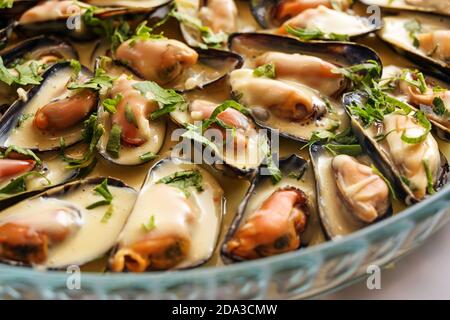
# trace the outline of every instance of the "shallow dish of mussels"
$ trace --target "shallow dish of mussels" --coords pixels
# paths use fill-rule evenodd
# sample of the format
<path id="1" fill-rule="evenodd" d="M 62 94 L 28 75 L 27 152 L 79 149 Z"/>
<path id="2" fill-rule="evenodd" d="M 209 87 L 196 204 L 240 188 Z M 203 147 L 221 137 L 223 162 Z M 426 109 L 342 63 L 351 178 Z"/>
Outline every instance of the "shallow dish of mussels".
<path id="1" fill-rule="evenodd" d="M 450 219 L 449 163 L 450 151 L 450 2 L 401 0 L 388 1 L 310 0 L 104 0 L 67 1 L 0 0 L 0 297 L 7 299 L 99 298 L 202 299 L 308 298 L 365 277 L 367 265 L 385 266 L 417 247 Z M 80 290 L 69 290 L 66 286 L 67 270 L 84 272 Z M 365 8 L 379 5 L 382 21 L 374 21 Z"/>

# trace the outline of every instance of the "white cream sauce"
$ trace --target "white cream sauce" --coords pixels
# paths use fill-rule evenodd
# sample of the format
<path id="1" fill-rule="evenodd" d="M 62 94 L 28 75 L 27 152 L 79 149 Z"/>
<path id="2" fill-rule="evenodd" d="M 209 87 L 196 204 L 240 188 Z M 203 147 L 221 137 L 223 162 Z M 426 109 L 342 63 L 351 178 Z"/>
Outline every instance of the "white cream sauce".
<path id="1" fill-rule="evenodd" d="M 8 146 L 13 145 L 26 148 L 42 150 L 47 150 L 60 146 L 60 137 L 64 138 L 66 145 L 72 144 L 80 139 L 80 132 L 82 128 L 82 123 L 60 131 L 41 130 L 36 128 L 33 124 L 33 119 L 36 112 L 41 108 L 56 99 L 63 98 L 72 93 L 65 88 L 71 79 L 73 72 L 70 66 L 60 70 L 49 77 L 42 83 L 40 88 L 37 93 L 26 102 L 26 106 L 22 110 L 22 114 L 33 115 L 19 126 L 13 129 L 3 145 Z"/>
<path id="2" fill-rule="evenodd" d="M 133 210 L 119 239 L 120 247 L 124 247 L 148 236 L 153 237 L 160 235 L 175 235 L 187 238 L 191 241 L 190 250 L 185 260 L 175 267 L 180 268 L 191 266 L 209 259 L 215 249 L 220 231 L 223 211 L 223 190 L 211 175 L 203 169 L 197 166 L 183 162 L 165 161 L 163 164 L 154 169 L 141 190 Z M 204 189 L 201 193 L 189 187 L 190 196 L 186 197 L 182 191 L 172 186 L 156 184 L 157 181 L 176 172 L 194 169 L 198 169 L 203 176 L 202 185 Z M 152 215 L 154 218 L 155 228 L 147 233 L 143 229 L 142 224 L 148 224 Z"/>
<path id="3" fill-rule="evenodd" d="M 58 195 L 47 198 L 39 197 L 23 201 L 3 211 L 0 215 L 0 219 L 12 219 L 17 215 L 37 215 L 55 208 L 57 203 L 69 203 L 80 211 L 81 215 L 81 227 L 75 232 L 73 232 L 62 242 L 50 247 L 48 253 L 48 257 L 41 267 L 48 268 L 61 268 L 70 265 L 81 265 L 93 260 L 104 255 L 114 245 L 119 234 L 131 210 L 133 204 L 136 198 L 136 193 L 131 188 L 120 188 L 112 186 L 107 186 L 113 196 L 112 204 L 113 210 L 109 219 L 102 221 L 109 206 L 100 206 L 90 210 L 85 209 L 88 205 L 103 199 L 93 191 L 94 185 L 82 185 L 81 187 L 62 195 Z"/>

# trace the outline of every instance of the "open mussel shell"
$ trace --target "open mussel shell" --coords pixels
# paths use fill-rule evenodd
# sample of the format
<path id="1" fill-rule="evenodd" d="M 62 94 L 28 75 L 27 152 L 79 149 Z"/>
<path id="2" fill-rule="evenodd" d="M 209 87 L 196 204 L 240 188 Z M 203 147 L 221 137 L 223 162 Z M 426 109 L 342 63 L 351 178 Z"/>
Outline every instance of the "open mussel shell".
<path id="1" fill-rule="evenodd" d="M 265 29 L 271 29 L 276 28 L 282 25 L 287 19 L 281 20 L 277 19 L 276 15 L 277 9 L 279 5 L 282 1 L 278 0 L 251 0 L 249 3 L 251 12 L 253 16 L 260 26 Z M 348 34 L 350 39 L 355 39 L 364 36 L 373 32 L 379 29 L 381 27 L 372 23 L 368 18 L 364 17 L 354 16 L 352 14 L 351 19 L 357 19 L 358 23 L 364 26 L 363 28 L 359 28 L 350 34 Z M 329 26 L 329 30 L 320 30 L 327 33 L 333 33 L 331 32 L 339 33 L 333 26 L 334 21 L 332 16 L 330 17 Z M 320 24 L 323 25 L 323 20 Z"/>
<path id="2" fill-rule="evenodd" d="M 408 95 L 400 90 L 398 84 L 396 90 L 392 93 L 396 98 L 409 104 L 414 109 L 423 111 L 433 126 L 439 138 L 450 142 L 450 122 L 448 118 L 445 118 L 445 115 L 439 115 L 433 110 L 433 106 L 423 104 L 421 105 L 414 105 L 408 102 Z M 425 80 L 427 84 L 431 84 L 433 88 L 438 88 L 447 90 L 450 90 L 450 85 L 448 81 L 444 81 L 445 77 L 440 73 L 431 73 L 421 68 L 416 69 L 425 76 Z M 400 76 L 404 69 L 391 65 L 383 67 L 383 75 L 381 81 L 391 79 Z M 411 70 L 412 73 L 415 70 Z"/>
<path id="3" fill-rule="evenodd" d="M 34 60 L 39 64 L 44 64 L 46 69 L 54 64 L 63 60 L 78 59 L 78 54 L 71 44 L 61 39 L 51 36 L 39 36 L 34 38 L 28 39 L 14 45 L 9 46 L 0 52 L 4 65 L 8 68 L 15 63 L 23 63 Z M 0 112 L 4 112 L 17 98 L 17 92 L 18 86 L 14 85 L 8 86 L 6 83 L 0 82 Z"/>
<path id="4" fill-rule="evenodd" d="M 62 137 L 67 147 L 82 140 L 83 121 L 64 129 L 52 130 L 52 128 L 45 130 L 41 130 L 35 127 L 34 117 L 37 111 L 53 102 L 63 101 L 71 90 L 67 90 L 67 86 L 73 78 L 74 72 L 69 62 L 64 62 L 55 64 L 42 75 L 43 79 L 41 83 L 33 87 L 26 93 L 26 97 L 18 99 L 7 110 L 0 120 L 0 146 L 3 147 L 15 146 L 29 149 L 33 151 L 52 151 L 60 149 Z M 82 79 L 86 80 L 93 75 L 87 68 L 82 67 L 77 79 Z"/>
<path id="5" fill-rule="evenodd" d="M 218 82 L 223 79 L 233 70 L 241 67 L 243 62 L 242 58 L 237 54 L 232 52 L 215 49 L 209 49 L 193 48 L 198 54 L 198 62 L 186 69 L 172 81 L 161 86 L 172 89 L 180 92 L 184 92 L 196 89 L 201 89 Z M 107 73 L 119 75 L 123 73 L 133 74 L 143 80 L 147 80 L 135 70 L 123 63 L 117 60 L 113 60 L 102 67 Z M 112 55 L 107 46 L 99 44 L 95 51 L 97 55 L 105 56 Z M 98 61 L 94 64 L 98 65 Z"/>
<path id="6" fill-rule="evenodd" d="M 140 156 L 149 153 L 156 155 L 162 147 L 164 142 L 166 131 L 166 123 L 165 118 L 160 118 L 155 120 L 147 119 L 148 123 L 148 139 L 142 144 L 135 146 L 124 143 L 120 140 L 120 149 L 117 155 L 108 151 L 108 144 L 110 140 L 113 126 L 112 115 L 106 111 L 103 105 L 103 101 L 108 98 L 115 98 L 106 96 L 106 94 L 102 94 L 99 100 L 98 110 L 97 108 L 98 123 L 102 124 L 105 130 L 97 145 L 97 149 L 100 155 L 107 160 L 115 164 L 129 166 L 139 165 L 145 163 Z M 114 78 L 118 78 L 122 75 L 126 75 L 128 79 L 122 81 L 142 81 L 132 71 L 125 66 L 115 62 L 108 58 L 99 58 L 96 62 L 96 68 L 102 68 L 109 75 Z M 120 103 L 126 103 L 125 100 Z"/>
<path id="7" fill-rule="evenodd" d="M 337 240 L 344 236 L 366 227 L 369 223 L 364 222 L 355 215 L 354 211 L 349 209 L 345 204 L 345 200 L 341 199 L 336 182 L 336 178 L 332 168 L 332 162 L 335 156 L 327 151 L 324 145 L 314 144 L 310 148 L 310 154 L 311 162 L 313 166 L 315 175 L 317 196 L 319 200 L 317 204 L 321 223 L 325 232 L 330 239 Z M 373 165 L 372 161 L 367 155 L 363 154 L 354 159 L 364 165 L 369 166 Z M 387 209 L 375 220 L 370 223 L 374 223 L 392 214 L 392 205 L 389 198 L 389 204 Z"/>
<path id="8" fill-rule="evenodd" d="M 18 33 L 26 37 L 34 36 L 42 33 L 51 34 L 58 34 L 66 36 L 76 40 L 92 40 L 100 35 L 94 31 L 95 27 L 84 24 L 82 13 L 92 5 L 80 2 L 75 3 L 56 18 L 42 19 L 38 21 L 23 21 L 19 18 L 16 29 Z M 142 19 L 158 8 L 168 4 L 171 0 L 156 0 L 154 1 L 130 1 L 130 3 L 142 3 L 142 6 L 108 6 L 99 8 L 93 13 L 96 18 L 103 19 L 126 18 L 130 16 L 134 18 L 138 15 L 142 15 Z M 46 2 L 42 2 L 37 5 L 41 5 Z"/>
<path id="9" fill-rule="evenodd" d="M 430 13 L 442 15 L 450 16 L 450 7 L 448 2 L 444 0 L 394 0 L 396 1 L 388 0 L 361 0 L 359 1 L 368 6 L 377 6 L 382 8 L 383 10 L 395 12 L 402 11 L 408 11 Z"/>
<path id="10" fill-rule="evenodd" d="M 34 167 L 28 171 L 21 172 L 0 180 L 0 210 L 8 207 L 22 200 L 45 190 L 62 184 L 84 176 L 85 170 L 78 168 L 67 168 L 67 164 L 61 159 L 57 153 L 47 153 L 38 155 L 42 163 L 34 163 Z M 22 159 L 18 155 L 17 159 Z M 3 148 L 2 152 L 7 151 Z M 1 164 L 2 159 L 0 159 Z"/>
<path id="11" fill-rule="evenodd" d="M 171 157 L 160 160 L 150 169 L 138 196 L 130 216 L 118 239 L 117 245 L 110 256 L 109 270 L 117 272 L 130 271 L 136 272 L 192 268 L 206 263 L 211 257 L 216 247 L 221 228 L 225 202 L 223 190 L 214 177 L 203 167 L 187 160 Z M 194 186 L 182 178 L 188 175 L 196 176 L 196 182 Z"/>
<path id="12" fill-rule="evenodd" d="M 19 244 L 8 244 L 8 237 L 3 237 L 0 245 L 4 250 L 0 250 L 0 258 L 2 262 L 17 265 L 31 266 L 42 269 L 61 269 L 71 265 L 83 265 L 105 255 L 114 245 L 118 236 L 130 213 L 136 198 L 136 191 L 119 180 L 113 178 L 95 177 L 58 186 L 33 197 L 26 199 L 3 211 L 0 215 L 0 227 L 3 235 L 7 235 L 9 231 L 13 231 L 16 235 L 26 231 L 29 237 L 24 237 L 24 242 Z M 107 179 L 107 187 L 112 196 L 111 204 L 89 207 L 93 204 L 104 199 L 98 193 L 94 192 L 94 188 Z M 29 241 L 38 239 L 34 243 Z"/>
<path id="13" fill-rule="evenodd" d="M 397 196 L 409 205 L 416 203 L 422 200 L 416 196 L 402 176 L 394 162 L 391 158 L 386 148 L 381 145 L 377 140 L 378 128 L 373 126 L 366 128 L 354 114 L 353 116 L 348 108 L 353 105 L 363 105 L 367 99 L 367 95 L 362 92 L 356 91 L 348 93 L 343 96 L 343 103 L 351 119 L 351 123 L 353 130 L 365 152 L 368 154 L 382 174 L 390 181 L 394 183 L 394 186 Z M 448 181 L 449 166 L 446 157 L 439 151 L 439 158 L 440 167 L 438 169 L 433 187 L 436 192 L 446 185 Z"/>
<path id="14" fill-rule="evenodd" d="M 246 141 L 245 146 L 240 145 L 237 147 L 237 141 L 234 136 L 236 133 L 232 129 L 222 130 L 212 127 L 208 128 L 204 133 L 199 132 L 185 131 L 185 134 L 181 138 L 180 146 L 182 146 L 182 152 L 191 152 L 197 157 L 203 158 L 204 161 L 216 169 L 225 173 L 226 175 L 246 178 L 254 175 L 258 168 L 262 163 L 266 156 L 264 146 L 269 147 L 268 137 L 265 131 L 259 129 L 248 115 L 241 114 L 242 117 L 246 117 L 248 121 L 248 126 L 244 133 Z M 189 111 L 190 106 L 182 110 L 178 109 L 170 113 L 171 120 L 182 127 L 186 127 L 189 125 L 199 125 L 199 121 L 193 119 Z M 195 96 L 199 93 L 195 91 L 189 91 L 194 96 L 185 95 L 187 101 L 191 104 L 196 100 Z M 242 121 L 237 118 L 236 121 Z M 193 144 L 193 150 L 190 148 Z"/>
<path id="15" fill-rule="evenodd" d="M 279 160 L 279 168 L 282 173 L 282 178 L 277 184 L 273 184 L 270 174 L 267 174 L 264 167 L 261 167 L 258 173 L 252 181 L 250 186 L 240 204 L 234 219 L 224 238 L 221 250 L 222 257 L 225 263 L 244 261 L 242 257 L 236 255 L 229 250 L 228 243 L 233 238 L 236 233 L 262 205 L 272 194 L 278 190 L 288 189 L 293 188 L 297 189 L 306 196 L 306 201 L 304 210 L 307 215 L 307 220 L 316 216 L 316 199 L 313 173 L 308 161 L 296 155 L 293 155 Z M 307 221 L 306 228 L 300 235 L 301 244 L 300 248 L 306 246 L 311 240 L 313 236 L 312 231 L 311 224 Z M 260 252 L 256 246 L 254 250 L 262 257 L 267 255 Z M 283 239 L 278 239 L 281 245 Z M 277 248 L 276 242 L 273 247 Z"/>
<path id="16" fill-rule="evenodd" d="M 349 66 L 364 63 L 371 59 L 381 64 L 380 59 L 376 53 L 368 47 L 350 43 L 332 42 L 313 42 L 305 43 L 291 38 L 261 33 L 236 33 L 229 36 L 229 49 L 243 56 L 245 62 L 244 66 L 252 67 L 253 59 L 265 52 L 272 51 L 290 54 L 298 54 L 314 56 L 338 66 Z M 243 94 L 243 103 L 251 110 L 251 114 L 256 123 L 264 128 L 272 130 L 279 130 L 279 135 L 306 143 L 314 131 L 328 128 L 336 123 L 340 123 L 341 129 L 345 129 L 348 121 L 345 111 L 337 100 L 342 93 L 350 88 L 349 81 L 343 80 L 338 91 L 333 96 L 326 97 L 315 89 L 300 83 L 289 82 L 289 84 L 299 86 L 301 90 L 307 92 L 316 101 L 322 105 L 329 103 L 335 112 L 324 110 L 319 115 L 311 117 L 300 122 L 282 118 L 277 116 L 262 106 L 245 104 L 245 93 L 237 93 L 237 96 Z"/>
<path id="17" fill-rule="evenodd" d="M 431 48 L 429 53 L 424 51 L 419 47 L 415 48 L 414 41 L 406 27 L 407 23 L 419 23 L 421 30 L 418 34 L 423 33 L 432 32 L 440 30 L 449 30 L 450 18 L 420 14 L 400 14 L 396 16 L 391 16 L 383 18 L 383 28 L 377 34 L 380 39 L 385 42 L 402 55 L 428 70 L 436 70 L 441 72 L 449 80 L 450 66 L 449 61 L 437 56 L 438 47 Z"/>
<path id="18" fill-rule="evenodd" d="M 28 39 L 7 48 L 0 52 L 2 58 L 5 66 L 18 60 L 21 61 L 25 61 L 45 59 L 45 63 L 48 65 L 54 62 L 62 60 L 78 59 L 78 54 L 74 47 L 70 43 L 65 41 L 62 39 L 52 36 L 40 36 Z"/>

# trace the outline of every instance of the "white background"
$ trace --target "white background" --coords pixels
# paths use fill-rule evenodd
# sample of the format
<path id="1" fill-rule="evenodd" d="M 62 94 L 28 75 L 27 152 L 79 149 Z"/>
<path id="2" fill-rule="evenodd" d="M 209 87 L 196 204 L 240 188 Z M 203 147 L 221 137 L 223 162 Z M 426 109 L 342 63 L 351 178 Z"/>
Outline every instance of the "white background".
<path id="1" fill-rule="evenodd" d="M 338 292 L 322 297 L 325 299 L 450 299 L 450 223 L 448 225 L 435 234 L 422 245 L 399 261 L 391 268 L 382 270 L 381 275 L 381 290 L 368 290 L 366 286 L 366 280 L 346 288 Z"/>

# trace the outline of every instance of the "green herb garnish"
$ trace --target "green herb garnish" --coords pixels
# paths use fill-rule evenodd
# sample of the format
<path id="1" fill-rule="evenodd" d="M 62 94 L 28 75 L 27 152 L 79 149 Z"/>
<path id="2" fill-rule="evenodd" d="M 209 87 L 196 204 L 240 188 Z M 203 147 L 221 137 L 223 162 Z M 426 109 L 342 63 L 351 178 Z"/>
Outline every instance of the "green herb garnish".
<path id="1" fill-rule="evenodd" d="M 36 161 L 37 164 L 41 164 L 42 162 L 41 160 L 32 150 L 25 148 L 13 145 L 10 145 L 5 151 L 3 155 L 4 158 L 8 158 L 9 155 L 14 152 L 31 158 Z"/>
<path id="2" fill-rule="evenodd" d="M 120 102 L 122 100 L 123 96 L 119 93 L 120 94 L 116 94 L 114 98 L 110 98 L 106 99 L 102 102 L 102 105 L 107 112 L 111 114 L 117 112 L 117 106 Z"/>
<path id="3" fill-rule="evenodd" d="M 149 219 L 148 223 L 142 223 L 141 227 L 145 232 L 149 232 L 153 230 L 156 226 L 155 219 L 154 215 L 151 215 Z"/>
<path id="4" fill-rule="evenodd" d="M 90 79 L 83 83 L 77 83 L 73 81 L 66 87 L 71 90 L 80 89 L 89 89 L 99 91 L 105 91 L 111 87 L 112 87 L 114 79 L 108 75 L 106 73 L 102 68 L 97 68 L 94 77 Z"/>
<path id="5" fill-rule="evenodd" d="M 265 77 L 273 79 L 276 77 L 275 69 L 275 65 L 273 63 L 269 63 L 260 66 L 255 69 L 254 68 L 253 74 L 254 76 L 259 77 Z"/>
<path id="6" fill-rule="evenodd" d="M 109 138 L 107 143 L 106 150 L 112 157 L 117 158 L 119 157 L 119 155 L 121 147 L 121 137 L 122 129 L 119 124 L 114 124 L 111 129 L 109 134 Z"/>
<path id="7" fill-rule="evenodd" d="M 143 81 L 135 84 L 133 86 L 136 90 L 140 91 L 143 96 L 148 96 L 153 99 L 158 103 L 160 109 L 156 111 L 151 114 L 151 119 L 154 120 L 160 117 L 165 114 L 169 113 L 176 110 L 176 108 L 180 108 L 184 106 L 186 102 L 182 95 L 178 94 L 175 90 L 171 89 L 165 89 L 161 87 L 156 83 L 151 81 Z"/>
<path id="8" fill-rule="evenodd" d="M 147 162 L 152 160 L 158 157 L 158 155 L 153 152 L 149 151 L 150 152 L 147 152 L 139 156 L 140 160 L 143 162 Z"/>
<path id="9" fill-rule="evenodd" d="M 183 191 L 187 198 L 190 194 L 188 190 L 189 187 L 194 187 L 198 192 L 202 192 L 203 190 L 202 182 L 203 178 L 199 170 L 187 170 L 183 171 L 176 172 L 157 181 L 156 184 L 162 183 L 176 187 Z"/>
<path id="10" fill-rule="evenodd" d="M 310 29 L 300 28 L 295 28 L 291 26 L 287 25 L 285 30 L 290 34 L 298 38 L 303 41 L 318 40 L 328 40 L 345 41 L 349 41 L 350 39 L 349 35 L 344 34 L 330 33 L 326 33 L 318 29 L 314 28 Z"/>
<path id="11" fill-rule="evenodd" d="M 381 178 L 387 185 L 389 189 L 391 195 L 394 200 L 398 199 L 397 198 L 395 191 L 392 185 L 388 179 L 380 172 L 376 166 L 372 164 L 371 167 L 373 172 Z"/>
<path id="12" fill-rule="evenodd" d="M 1 199 L 1 194 L 7 194 L 9 195 L 27 191 L 26 184 L 26 178 L 30 176 L 37 176 L 42 178 L 45 179 L 49 186 L 50 184 L 51 186 L 51 181 L 43 174 L 39 172 L 35 171 L 30 171 L 16 178 L 11 180 L 6 186 L 0 189 L 0 197 Z"/>
<path id="13" fill-rule="evenodd" d="M 424 167 L 427 179 L 427 192 L 430 196 L 431 195 L 435 193 L 433 177 L 432 173 L 428 164 L 428 161 L 424 159 L 423 162 Z"/>
<path id="14" fill-rule="evenodd" d="M 104 179 L 101 183 L 94 188 L 94 193 L 95 193 L 100 196 L 103 197 L 103 200 L 98 201 L 86 207 L 86 209 L 90 210 L 100 206 L 112 204 L 111 203 L 113 199 L 113 196 L 109 190 L 108 187 L 108 183 L 107 179 Z"/>

